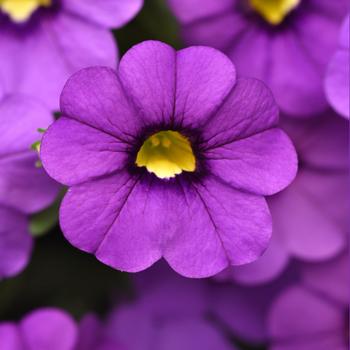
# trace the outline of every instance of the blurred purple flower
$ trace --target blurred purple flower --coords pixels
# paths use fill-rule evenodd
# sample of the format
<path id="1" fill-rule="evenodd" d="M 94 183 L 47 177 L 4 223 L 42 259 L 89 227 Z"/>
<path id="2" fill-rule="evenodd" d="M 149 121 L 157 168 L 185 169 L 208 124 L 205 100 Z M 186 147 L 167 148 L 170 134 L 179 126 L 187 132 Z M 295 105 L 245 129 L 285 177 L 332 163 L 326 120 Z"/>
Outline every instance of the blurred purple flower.
<path id="1" fill-rule="evenodd" d="M 159 42 L 146 42 L 132 48 L 121 61 L 118 72 L 108 68 L 94 67 L 81 70 L 68 81 L 61 95 L 61 108 L 63 116 L 51 126 L 43 138 L 41 156 L 45 169 L 53 178 L 70 187 L 60 209 L 60 223 L 66 238 L 78 248 L 96 255 L 99 260 L 115 268 L 132 272 L 143 270 L 163 256 L 178 273 L 191 277 L 203 277 L 213 275 L 228 266 L 248 263 L 258 258 L 267 247 L 271 232 L 271 220 L 264 196 L 275 193 L 286 187 L 294 179 L 297 164 L 295 151 L 288 137 L 278 127 L 278 111 L 270 91 L 259 81 L 252 79 L 236 79 L 234 66 L 226 56 L 212 48 L 194 47 L 176 52 L 169 46 Z M 178 153 L 179 163 L 183 160 L 182 151 L 189 148 L 195 162 L 195 168 L 170 179 L 161 178 L 134 164 L 143 146 L 155 137 L 148 150 L 151 154 L 159 149 L 165 153 L 156 154 L 155 162 L 163 171 L 169 163 L 175 167 Z M 177 132 L 178 140 L 167 139 L 164 147 L 157 138 L 160 132 Z"/>
<path id="2" fill-rule="evenodd" d="M 333 260 L 321 264 L 305 265 L 304 279 L 300 282 L 284 291 L 275 301 L 271 307 L 269 319 L 270 350 L 346 350 L 349 346 L 349 307 L 348 303 L 350 292 L 349 273 L 348 269 L 349 263 L 349 256 L 347 252 Z"/>
<path id="3" fill-rule="evenodd" d="M 0 328 L 1 350 L 72 350 L 77 340 L 77 329 L 75 324 L 69 315 L 59 309 L 49 308 L 42 308 L 34 311 L 27 315 L 17 324 L 13 322 L 0 322 Z"/>
<path id="4" fill-rule="evenodd" d="M 105 65 L 113 67 L 117 66 L 117 51 L 115 41 L 109 29 L 123 27 L 140 9 L 144 0 L 110 0 L 106 1 L 84 0 L 45 0 L 39 1 L 33 6 L 33 1 L 27 1 L 16 2 L 7 0 L 0 2 L 0 59 L 0 77 L 4 80 L 7 91 L 13 92 L 34 93 L 52 109 L 58 109 L 59 94 L 65 82 L 71 74 L 82 68 L 93 65 Z"/>
<path id="5" fill-rule="evenodd" d="M 344 14 L 348 12 L 349 5 L 347 0 L 330 1 L 326 0 L 267 1 L 251 0 L 168 0 L 170 5 L 181 24 L 183 36 L 187 44 L 194 45 L 198 44 L 212 46 L 221 50 L 230 56 L 236 65 L 239 73 L 245 76 L 260 78 L 270 86 L 282 111 L 291 115 L 301 117 L 321 112 L 326 109 L 327 104 L 323 87 L 323 80 L 328 62 L 335 49 L 340 24 Z M 280 18 L 270 18 L 277 13 Z M 284 5 L 284 11 L 278 13 Z"/>
<path id="6" fill-rule="evenodd" d="M 192 350 L 196 349 L 207 350 L 223 350 L 236 349 L 228 341 L 218 325 L 208 319 L 207 315 L 209 304 L 206 281 L 191 280 L 181 277 L 162 265 L 156 267 L 140 275 L 136 275 L 134 279 L 136 283 L 136 300 L 118 306 L 110 315 L 104 330 L 104 341 L 119 343 L 122 350 L 142 350 L 146 349 L 159 350 Z M 137 328 L 137 336 L 134 335 Z"/>
<path id="7" fill-rule="evenodd" d="M 32 245 L 32 240 L 29 232 L 28 215 L 40 211 L 52 203 L 59 191 L 59 185 L 47 176 L 43 169 L 35 166 L 39 155 L 30 147 L 34 142 L 40 140 L 41 136 L 37 131 L 38 128 L 46 128 L 52 123 L 53 119 L 49 111 L 40 104 L 31 98 L 20 95 L 5 95 L 0 91 L 0 201 L 0 279 L 11 276 L 19 272 L 24 268 L 28 261 Z"/>
<path id="8" fill-rule="evenodd" d="M 262 257 L 251 264 L 239 267 L 230 268 L 224 271 L 220 278 L 225 280 L 232 279 L 244 284 L 250 284 L 265 283 L 275 278 L 283 272 L 292 257 L 303 261 L 323 261 L 336 256 L 347 246 L 348 238 L 348 221 L 350 206 L 348 193 L 349 181 L 348 161 L 349 157 L 349 147 L 348 122 L 331 114 L 304 121 L 294 122 L 288 119 L 284 119 L 282 125 L 293 141 L 299 155 L 299 171 L 295 180 L 286 190 L 268 199 L 274 226 L 271 243 Z"/>
<path id="9" fill-rule="evenodd" d="M 344 117 L 349 119 L 349 108 L 350 110 L 349 101 L 350 97 L 349 96 L 350 85 L 349 81 L 350 77 L 350 71 L 349 67 L 350 63 L 349 30 L 349 17 L 348 15 L 342 27 L 340 37 L 338 50 L 332 58 L 328 68 L 325 84 L 327 97 L 330 103 L 335 110 Z"/>

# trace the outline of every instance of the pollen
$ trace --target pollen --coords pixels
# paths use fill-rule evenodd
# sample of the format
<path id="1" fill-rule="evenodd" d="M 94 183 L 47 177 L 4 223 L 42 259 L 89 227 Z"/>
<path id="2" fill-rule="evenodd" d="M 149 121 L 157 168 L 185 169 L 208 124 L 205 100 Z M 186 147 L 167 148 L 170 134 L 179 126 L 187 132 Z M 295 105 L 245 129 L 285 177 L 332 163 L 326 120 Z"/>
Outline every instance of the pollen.
<path id="1" fill-rule="evenodd" d="M 250 0 L 250 6 L 264 18 L 268 22 L 273 25 L 277 25 L 283 22 L 283 21 L 288 14 L 298 6 L 301 0 Z"/>
<path id="2" fill-rule="evenodd" d="M 42 6 L 44 7 L 48 7 L 52 5 L 52 0 L 0 0 L 0 10 L 5 13 L 10 17 L 12 21 L 19 23 L 27 21 L 31 16 L 38 8 Z"/>
<path id="3" fill-rule="evenodd" d="M 196 160 L 189 140 L 176 131 L 166 130 L 168 131 L 161 131 L 147 138 L 137 154 L 136 162 L 135 162 L 138 167 L 146 167 L 147 171 L 154 174 L 159 178 L 164 179 L 172 178 L 180 174 L 184 171 L 190 172 L 194 172 L 196 168 Z"/>

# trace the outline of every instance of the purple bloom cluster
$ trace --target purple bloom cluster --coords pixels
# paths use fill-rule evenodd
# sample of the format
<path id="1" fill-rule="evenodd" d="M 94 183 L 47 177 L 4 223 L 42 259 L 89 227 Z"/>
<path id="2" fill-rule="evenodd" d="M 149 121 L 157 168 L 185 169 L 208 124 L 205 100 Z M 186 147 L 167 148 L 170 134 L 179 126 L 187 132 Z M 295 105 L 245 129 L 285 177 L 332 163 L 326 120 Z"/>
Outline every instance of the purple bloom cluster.
<path id="1" fill-rule="evenodd" d="M 126 30 L 115 33 L 109 29 L 125 26 L 141 9 L 144 0 L 0 0 L 0 350 L 230 350 L 260 348 L 267 350 L 346 350 L 349 345 L 349 168 L 349 3 L 344 0 L 164 0 L 177 20 L 185 47 L 179 50 L 161 41 L 149 40 L 137 44 L 133 36 L 147 38 L 148 24 L 157 25 L 156 2 L 145 2 L 145 10 Z M 58 217 L 60 226 L 40 241 L 30 269 L 23 271 L 29 262 L 33 244 L 33 221 L 46 227 Z M 43 270 L 55 271 L 46 261 L 51 249 L 57 250 L 57 281 L 52 285 Z M 120 60 L 115 36 L 121 37 L 121 51 L 128 49 Z M 66 191 L 57 214 L 58 192 Z M 95 284 L 87 292 L 85 280 L 88 275 Z M 100 277 L 106 272 L 107 282 L 116 281 L 116 291 Z M 81 273 L 76 282 L 70 266 Z M 103 270 L 89 269 L 88 260 Z M 65 239 L 81 251 L 72 252 Z M 23 304 L 16 299 L 18 289 L 23 296 Z M 17 279 L 4 281 L 24 271 Z M 81 250 L 97 257 L 84 256 Z"/>

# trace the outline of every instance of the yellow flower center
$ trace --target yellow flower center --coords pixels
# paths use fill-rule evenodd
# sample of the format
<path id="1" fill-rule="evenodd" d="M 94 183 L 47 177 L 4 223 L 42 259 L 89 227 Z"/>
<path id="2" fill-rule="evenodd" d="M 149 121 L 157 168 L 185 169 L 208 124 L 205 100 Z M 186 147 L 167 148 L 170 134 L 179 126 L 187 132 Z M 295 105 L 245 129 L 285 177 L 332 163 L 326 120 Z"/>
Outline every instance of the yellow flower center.
<path id="1" fill-rule="evenodd" d="M 147 138 L 137 154 L 136 163 L 137 167 L 145 167 L 150 173 L 154 173 L 157 177 L 163 179 L 168 178 L 172 178 L 184 171 L 190 172 L 194 172 L 196 167 L 196 160 L 189 140 L 176 131 L 167 130 L 159 132 Z"/>
<path id="2" fill-rule="evenodd" d="M 301 0 L 250 0 L 250 6 L 264 18 L 268 22 L 273 25 L 277 25 L 281 23 L 290 12 L 298 6 Z"/>
<path id="3" fill-rule="evenodd" d="M 18 23 L 27 21 L 34 12 L 41 6 L 48 7 L 52 5 L 52 0 L 0 0 L 0 10 L 8 15 L 13 21 Z"/>

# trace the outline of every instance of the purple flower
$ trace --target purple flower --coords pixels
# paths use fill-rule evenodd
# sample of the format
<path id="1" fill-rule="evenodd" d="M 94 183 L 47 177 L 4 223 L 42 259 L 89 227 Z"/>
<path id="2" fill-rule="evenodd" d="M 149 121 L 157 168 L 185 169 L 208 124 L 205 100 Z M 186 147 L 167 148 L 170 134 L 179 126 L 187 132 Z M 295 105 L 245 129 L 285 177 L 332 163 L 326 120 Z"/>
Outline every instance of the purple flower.
<path id="1" fill-rule="evenodd" d="M 349 119 L 349 91 L 350 87 L 349 78 L 350 74 L 349 63 L 350 59 L 349 50 L 349 17 L 348 15 L 342 26 L 338 50 L 332 58 L 328 68 L 325 84 L 326 94 L 329 102 L 336 111 L 343 116 Z"/>
<path id="2" fill-rule="evenodd" d="M 275 278 L 283 272 L 292 258 L 303 261 L 324 261 L 336 256 L 347 246 L 348 238 L 348 218 L 350 210 L 348 190 L 349 173 L 348 169 L 349 147 L 348 122 L 331 114 L 304 121 L 294 122 L 288 119 L 284 119 L 282 125 L 290 136 L 297 150 L 299 159 L 299 170 L 295 180 L 286 190 L 268 199 L 268 203 L 271 211 L 274 224 L 274 228 L 271 243 L 262 257 L 251 264 L 227 269 L 221 278 L 230 279 L 246 284 L 265 283 Z"/>
<path id="3" fill-rule="evenodd" d="M 104 65 L 115 67 L 117 63 L 117 53 L 115 41 L 108 28 L 120 28 L 140 10 L 143 0 L 111 0 L 107 1 L 83 0 L 43 0 L 37 1 L 25 0 L 19 1 L 5 0 L 0 2 L 0 62 L 1 60 L 0 75 L 4 80 L 7 91 L 21 92 L 32 94 L 34 93 L 52 109 L 58 109 L 58 97 L 64 83 L 72 73 L 82 68 L 93 65 Z"/>
<path id="4" fill-rule="evenodd" d="M 30 148 L 34 142 L 40 140 L 41 136 L 37 131 L 38 128 L 46 128 L 52 123 L 53 119 L 50 113 L 42 105 L 31 98 L 19 95 L 4 95 L 0 92 L 0 187 L 0 278 L 11 276 L 21 271 L 28 262 L 33 240 L 29 234 L 28 216 L 45 208 L 54 200 L 58 193 L 59 185 L 47 176 L 43 169 L 35 166 L 39 159 L 37 153 Z"/>
<path id="5" fill-rule="evenodd" d="M 349 261 L 348 252 L 331 261 L 321 264 L 316 264 L 306 267 L 304 279 L 286 290 L 277 298 L 271 307 L 269 318 L 270 350 L 345 350 L 349 347 L 349 308 L 348 304 L 349 292 L 349 275 L 348 271 Z"/>
<path id="6" fill-rule="evenodd" d="M 44 308 L 33 311 L 23 318 L 19 323 L 9 322 L 0 322 L 0 329 L 1 349 L 8 350 L 73 350 L 77 339 L 77 329 L 75 323 L 68 314 L 60 310 L 52 308 Z"/>
<path id="7" fill-rule="evenodd" d="M 291 115 L 301 117 L 324 111 L 327 105 L 323 87 L 323 80 L 328 62 L 335 49 L 339 27 L 344 14 L 348 11 L 348 1 L 344 0 L 333 1 L 323 0 L 289 0 L 271 1 L 249 0 L 168 0 L 172 9 L 182 25 L 183 36 L 187 44 L 195 44 L 208 45 L 222 50 L 232 58 L 236 65 L 239 73 L 245 76 L 251 76 L 261 79 L 270 86 L 282 111 Z"/>
<path id="8" fill-rule="evenodd" d="M 61 109 L 63 116 L 50 127 L 43 139 L 41 155 L 45 169 L 53 178 L 70 187 L 60 210 L 60 225 L 67 239 L 78 248 L 96 255 L 99 260 L 115 268 L 132 272 L 143 270 L 163 256 L 178 273 L 191 277 L 201 277 L 213 275 L 228 266 L 248 263 L 258 258 L 266 248 L 271 234 L 271 218 L 263 196 L 275 193 L 287 186 L 295 176 L 297 162 L 294 148 L 285 133 L 278 128 L 278 111 L 270 91 L 259 81 L 251 79 L 236 79 L 234 66 L 226 56 L 212 48 L 193 47 L 177 52 L 161 42 L 146 42 L 132 48 L 121 60 L 118 72 L 106 67 L 94 67 L 81 70 L 68 81 L 61 95 Z"/>

